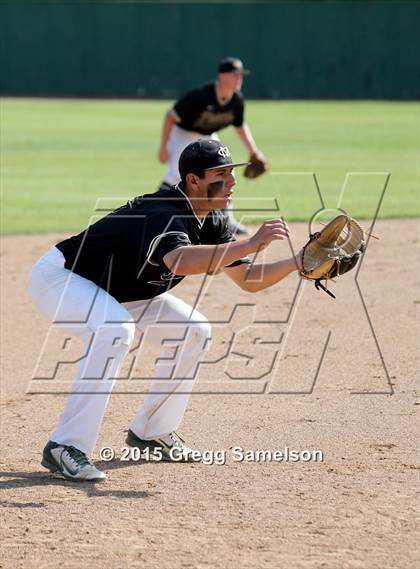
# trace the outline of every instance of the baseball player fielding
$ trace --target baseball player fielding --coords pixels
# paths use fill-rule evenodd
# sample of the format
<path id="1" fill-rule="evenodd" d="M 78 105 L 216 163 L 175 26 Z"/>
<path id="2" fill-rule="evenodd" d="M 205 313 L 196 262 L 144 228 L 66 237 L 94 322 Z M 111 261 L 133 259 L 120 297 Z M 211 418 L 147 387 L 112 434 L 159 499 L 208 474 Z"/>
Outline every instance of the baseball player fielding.
<path id="1" fill-rule="evenodd" d="M 151 343 L 161 346 L 163 340 L 182 327 L 184 342 L 175 359 L 174 371 L 169 375 L 164 363 L 165 353 L 156 368 L 149 394 L 129 425 L 127 443 L 144 451 L 160 447 L 166 459 L 171 459 L 174 447 L 187 460 L 192 451 L 177 432 L 183 418 L 194 383 L 199 362 L 211 339 L 211 327 L 206 317 L 169 292 L 188 275 L 223 272 L 244 291 L 255 292 L 275 284 L 299 268 L 299 256 L 267 264 L 251 264 L 248 256 L 265 248 L 274 241 L 289 238 L 289 228 L 284 221 L 277 219 L 264 222 L 253 236 L 236 242 L 222 211 L 232 199 L 235 183 L 234 168 L 245 164 L 233 163 L 229 149 L 218 140 L 200 139 L 184 148 L 179 160 L 180 183 L 175 187 L 133 199 L 75 236 L 58 243 L 35 264 L 30 275 L 30 291 L 35 304 L 49 321 L 61 324 L 64 329 L 84 341 L 84 352 L 66 406 L 43 452 L 42 465 L 51 471 L 60 473 L 69 480 L 104 480 L 106 474 L 94 466 L 89 457 L 94 450 L 109 397 L 124 359 L 130 348 L 137 327 Z"/>

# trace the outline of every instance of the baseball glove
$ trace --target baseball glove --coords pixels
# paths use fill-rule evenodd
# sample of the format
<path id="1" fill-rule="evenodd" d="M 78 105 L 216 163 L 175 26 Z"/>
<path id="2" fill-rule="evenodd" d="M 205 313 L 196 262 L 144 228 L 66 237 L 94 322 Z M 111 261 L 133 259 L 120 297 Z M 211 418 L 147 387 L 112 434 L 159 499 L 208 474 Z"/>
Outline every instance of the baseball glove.
<path id="1" fill-rule="evenodd" d="M 254 153 L 250 155 L 249 163 L 244 170 L 243 174 L 247 178 L 252 179 L 256 178 L 265 173 L 268 169 L 268 162 L 262 153 Z"/>
<path id="2" fill-rule="evenodd" d="M 310 239 L 303 249 L 302 253 L 300 274 L 303 278 L 315 281 L 315 287 L 323 290 L 335 299 L 334 294 L 327 289 L 328 280 L 338 277 L 354 268 L 364 252 L 366 245 L 364 232 L 355 220 L 345 215 L 339 215 L 325 226 L 321 231 L 310 235 Z M 321 283 L 321 279 L 325 281 L 326 287 Z"/>

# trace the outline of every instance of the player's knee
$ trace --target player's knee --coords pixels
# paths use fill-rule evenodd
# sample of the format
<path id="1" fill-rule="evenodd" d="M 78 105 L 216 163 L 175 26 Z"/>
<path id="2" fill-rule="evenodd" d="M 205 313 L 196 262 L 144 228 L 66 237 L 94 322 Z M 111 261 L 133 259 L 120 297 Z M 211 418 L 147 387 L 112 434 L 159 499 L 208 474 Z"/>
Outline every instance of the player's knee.
<path id="1" fill-rule="evenodd" d="M 134 322 L 127 322 L 120 325 L 117 330 L 119 341 L 122 345 L 131 346 L 134 340 L 135 332 L 135 326 Z"/>
<path id="2" fill-rule="evenodd" d="M 105 326 L 98 330 L 95 335 L 97 341 L 101 341 L 111 346 L 116 347 L 122 346 L 126 347 L 130 347 L 134 339 L 135 333 L 135 326 L 134 322 L 125 322 L 122 323 Z"/>
<path id="3" fill-rule="evenodd" d="M 210 322 L 204 316 L 197 312 L 195 312 L 193 322 L 191 325 L 191 331 L 194 337 L 195 341 L 199 344 L 202 349 L 206 349 L 208 346 L 211 339 L 212 334 L 212 330 Z"/>

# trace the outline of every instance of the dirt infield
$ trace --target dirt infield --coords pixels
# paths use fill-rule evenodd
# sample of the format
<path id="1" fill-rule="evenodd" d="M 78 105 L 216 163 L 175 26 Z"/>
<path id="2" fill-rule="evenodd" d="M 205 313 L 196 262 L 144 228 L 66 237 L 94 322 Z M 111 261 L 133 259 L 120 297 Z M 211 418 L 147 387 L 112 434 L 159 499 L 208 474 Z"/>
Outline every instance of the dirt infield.
<path id="1" fill-rule="evenodd" d="M 27 274 L 34 261 L 59 239 L 58 235 L 4 237 L 2 248 L 2 304 L 1 308 L 3 369 L 1 395 L 2 454 L 1 458 L 2 568 L 94 567 L 198 568 L 413 568 L 417 565 L 416 486 L 419 480 L 416 413 L 419 403 L 414 387 L 420 364 L 418 347 L 419 269 L 413 260 L 418 259 L 419 221 L 378 221 L 374 231 L 382 240 L 371 240 L 358 277 L 361 297 L 353 276 L 347 275 L 333 286 L 338 298 L 334 301 L 307 283 L 302 288 L 296 275 L 256 296 L 240 291 L 223 276 L 212 277 L 197 306 L 214 324 L 213 348 L 202 368 L 181 431 L 189 444 L 201 450 L 226 450 L 226 464 L 173 464 L 114 460 L 108 463 L 94 457 L 109 476 L 104 484 L 71 483 L 48 474 L 39 464 L 41 451 L 64 404 L 63 386 L 71 380 L 72 366 L 65 366 L 57 380 L 31 380 L 49 327 L 35 309 L 26 293 Z M 128 422 L 141 402 L 154 355 L 142 367 L 141 381 L 121 381 L 110 401 L 97 449 L 111 446 L 120 456 Z M 322 450 L 323 462 L 236 461 L 232 447 L 256 450 Z M 192 303 L 203 280 L 194 276 L 173 291 Z M 303 242 L 308 229 L 301 223 L 292 226 L 297 244 Z M 59 345 L 53 338 L 42 365 L 47 369 Z M 270 257 L 288 255 L 287 242 L 270 248 Z M 77 343 L 70 347 L 70 356 L 78 350 Z"/>

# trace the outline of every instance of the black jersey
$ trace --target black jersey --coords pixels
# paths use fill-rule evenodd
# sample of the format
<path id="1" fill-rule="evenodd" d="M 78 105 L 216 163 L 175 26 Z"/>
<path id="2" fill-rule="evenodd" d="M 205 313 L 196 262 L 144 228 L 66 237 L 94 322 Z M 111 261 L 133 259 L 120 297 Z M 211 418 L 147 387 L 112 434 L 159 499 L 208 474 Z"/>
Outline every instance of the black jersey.
<path id="1" fill-rule="evenodd" d="M 204 135 L 209 135 L 230 125 L 238 127 L 242 126 L 243 122 L 244 108 L 244 103 L 242 94 L 238 92 L 234 93 L 229 101 L 222 105 L 217 98 L 216 89 L 216 84 L 213 82 L 192 90 L 187 93 L 177 101 L 172 110 L 173 115 L 178 125 L 185 130 L 197 132 Z"/>
<path id="2" fill-rule="evenodd" d="M 152 298 L 176 286 L 184 277 L 173 274 L 164 264 L 163 259 L 167 253 L 179 247 L 189 245 L 226 243 L 235 240 L 227 225 L 225 217 L 220 210 L 211 211 L 202 222 L 196 217 L 189 201 L 181 189 L 175 187 L 148 195 L 137 197 L 98 221 L 79 234 L 55 245 L 64 255 L 66 268 L 95 283 L 121 302 Z M 231 267 L 250 260 L 239 259 L 230 265 Z"/>

